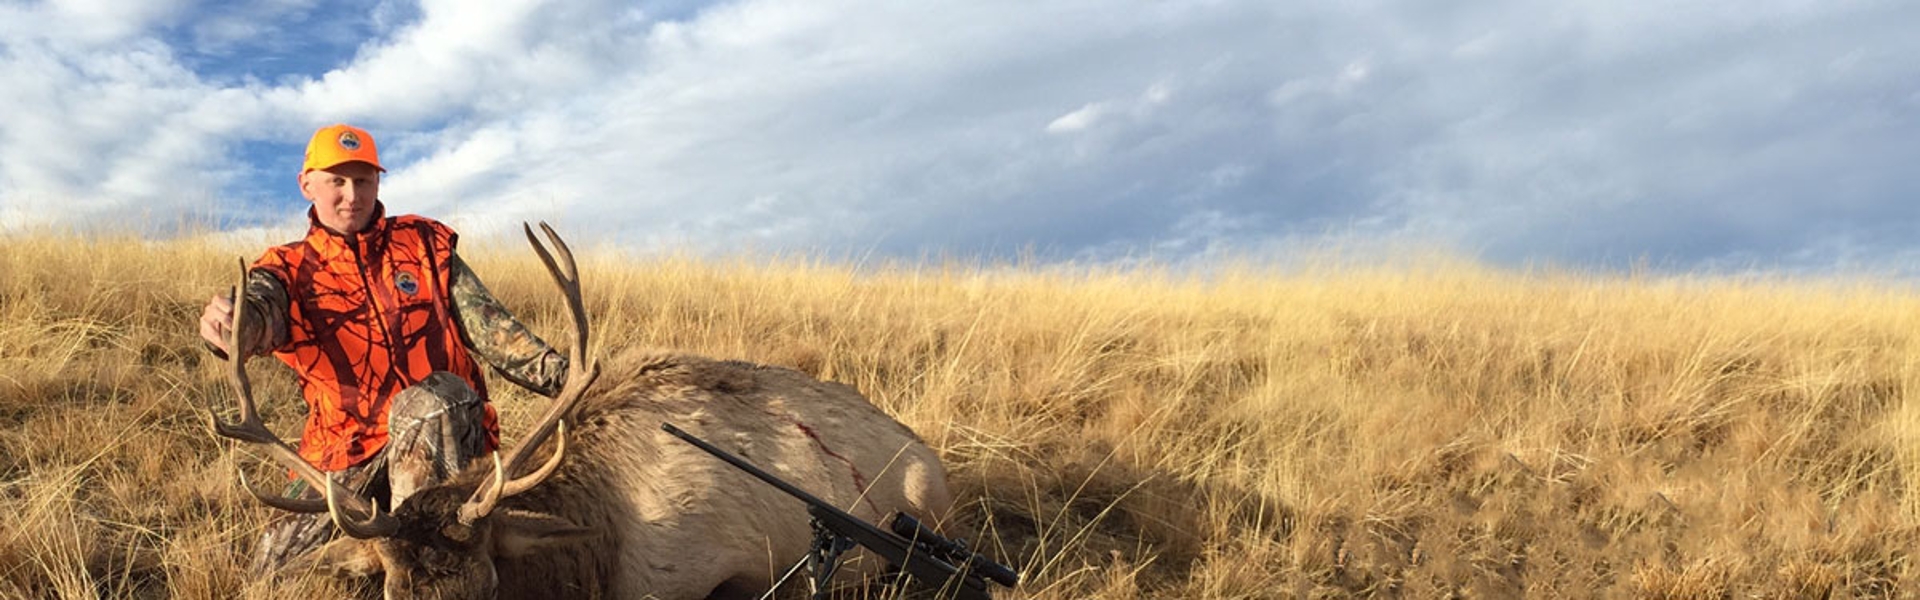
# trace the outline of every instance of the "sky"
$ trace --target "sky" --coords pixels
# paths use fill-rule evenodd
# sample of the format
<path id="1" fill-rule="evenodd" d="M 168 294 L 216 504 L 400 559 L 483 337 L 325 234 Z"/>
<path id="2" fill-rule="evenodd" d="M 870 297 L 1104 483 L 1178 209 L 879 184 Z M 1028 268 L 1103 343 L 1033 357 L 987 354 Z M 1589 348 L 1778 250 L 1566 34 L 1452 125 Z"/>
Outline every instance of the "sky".
<path id="1" fill-rule="evenodd" d="M 742 0 L 729 2 L 564 0 L 402 1 L 0 0 L 0 233 L 54 229 L 136 231 L 159 238 L 199 229 L 298 236 L 307 205 L 294 185 L 303 145 L 316 127 L 344 121 L 372 131 L 387 170 L 380 194 L 390 212 L 435 216 L 474 238 L 516 231 L 521 221 L 550 221 L 569 237 L 649 252 L 774 253 L 907 259 L 1021 258 L 1078 263 L 1274 258 L 1324 247 L 1451 252 L 1497 264 L 1622 269 L 1920 272 L 1920 3 L 1833 0 L 1484 2 L 1207 0 Z"/>

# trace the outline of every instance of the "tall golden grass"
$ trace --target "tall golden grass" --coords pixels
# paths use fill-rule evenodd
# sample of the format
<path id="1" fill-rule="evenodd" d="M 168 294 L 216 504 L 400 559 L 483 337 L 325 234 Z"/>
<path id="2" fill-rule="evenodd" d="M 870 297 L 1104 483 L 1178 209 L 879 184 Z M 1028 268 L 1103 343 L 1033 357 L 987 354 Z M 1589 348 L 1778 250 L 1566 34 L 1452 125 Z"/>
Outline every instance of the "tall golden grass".
<path id="1" fill-rule="evenodd" d="M 947 459 L 974 545 L 1026 574 L 1013 598 L 1537 597 L 1808 598 L 1920 595 L 1912 549 L 1920 545 L 1920 399 L 1920 295 L 1892 284 L 1501 271 L 1461 261 L 1289 268 L 1219 265 L 1197 276 L 1162 269 L 1070 270 L 1015 266 L 854 267 L 810 259 L 704 260 L 582 249 L 584 282 L 601 352 L 644 345 L 785 365 L 856 386 L 927 439 Z M 260 251 L 209 242 L 30 234 L 0 238 L 0 597 L 329 597 L 351 592 L 339 582 L 312 574 L 272 585 L 247 578 L 243 562 L 269 510 L 248 498 L 233 474 L 260 461 L 211 438 L 199 406 L 233 397 L 217 365 L 203 353 L 191 326 L 205 300 L 233 279 L 235 257 Z M 543 271 L 518 248 L 473 248 L 468 258 L 498 294 L 539 330 L 560 338 L 562 313 Z M 291 438 L 303 413 L 287 369 L 265 359 L 251 365 L 271 425 Z M 496 386 L 510 438 L 537 403 L 503 382 Z"/>

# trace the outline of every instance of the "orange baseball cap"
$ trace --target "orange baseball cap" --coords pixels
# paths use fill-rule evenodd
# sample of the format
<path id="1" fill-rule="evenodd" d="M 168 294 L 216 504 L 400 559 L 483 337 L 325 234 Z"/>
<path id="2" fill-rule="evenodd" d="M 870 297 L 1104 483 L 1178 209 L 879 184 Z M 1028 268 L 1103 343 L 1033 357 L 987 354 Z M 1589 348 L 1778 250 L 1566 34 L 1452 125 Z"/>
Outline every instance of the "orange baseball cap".
<path id="1" fill-rule="evenodd" d="M 358 161 L 365 162 L 384 172 L 384 168 L 379 163 L 374 138 L 365 130 L 345 124 L 336 124 L 317 129 L 306 148 L 303 172 L 333 167 L 347 162 Z"/>

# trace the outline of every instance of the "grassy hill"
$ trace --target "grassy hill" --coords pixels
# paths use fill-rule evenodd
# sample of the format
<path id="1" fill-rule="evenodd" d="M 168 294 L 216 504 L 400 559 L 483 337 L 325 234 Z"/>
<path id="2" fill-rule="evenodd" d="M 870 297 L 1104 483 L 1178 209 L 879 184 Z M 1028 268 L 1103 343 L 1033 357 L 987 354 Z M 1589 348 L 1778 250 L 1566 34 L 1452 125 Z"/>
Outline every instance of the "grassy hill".
<path id="1" fill-rule="evenodd" d="M 602 352 L 647 345 L 784 365 L 856 386 L 943 452 L 977 546 L 1024 571 L 1023 598 L 1522 597 L 1810 598 L 1920 595 L 1914 552 L 1920 538 L 1920 294 L 1889 284 L 1509 273 L 1460 262 L 1267 270 L 1229 266 L 1193 278 L 1151 269 L 1068 272 L 1016 267 L 861 268 L 798 259 L 749 262 L 626 256 L 583 248 L 584 285 Z M 299 576 L 276 587 L 248 579 L 242 568 L 267 510 L 237 485 L 236 468 L 268 473 L 261 460 L 209 436 L 199 405 L 232 402 L 219 366 L 201 351 L 192 325 L 206 299 L 234 279 L 235 257 L 260 251 L 202 242 L 27 235 L 0 238 L 0 597 L 335 597 L 345 590 L 327 577 Z M 519 248 L 470 249 L 468 262 L 538 331 L 563 339 L 562 310 L 536 261 Z M 290 373 L 272 359 L 250 364 L 270 425 L 292 438 L 303 413 Z M 496 378 L 509 444 L 540 404 Z"/>

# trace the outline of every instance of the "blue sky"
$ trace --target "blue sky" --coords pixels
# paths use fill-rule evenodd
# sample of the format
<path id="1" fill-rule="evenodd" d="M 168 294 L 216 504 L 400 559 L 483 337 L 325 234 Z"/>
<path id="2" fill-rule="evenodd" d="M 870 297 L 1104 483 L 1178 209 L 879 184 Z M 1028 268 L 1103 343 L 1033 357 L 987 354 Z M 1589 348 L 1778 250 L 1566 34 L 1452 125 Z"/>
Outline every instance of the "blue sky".
<path id="1" fill-rule="evenodd" d="M 1681 270 L 1920 271 L 1920 35 L 1920 4 L 1908 2 L 1483 2 L 1460 6 L 1411 1 L 1291 3 L 1267 0 L 947 1 L 755 0 L 715 3 L 505 0 L 485 4 L 386 0 L 237 2 L 68 0 L 0 3 L 0 232 L 48 227 L 176 232 L 181 221 L 241 231 L 298 228 L 305 205 L 292 184 L 301 146 L 314 127 L 345 120 L 373 131 L 389 170 L 381 194 L 391 210 L 441 217 L 472 237 L 508 232 L 523 220 L 550 220 L 574 237 L 650 251 L 781 252 L 908 258 L 1031 255 L 1050 260 L 1274 258 L 1325 246 L 1453 251 L 1499 264 L 1614 269 L 1650 264 Z"/>

